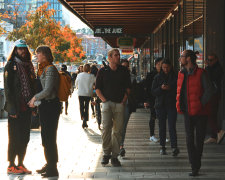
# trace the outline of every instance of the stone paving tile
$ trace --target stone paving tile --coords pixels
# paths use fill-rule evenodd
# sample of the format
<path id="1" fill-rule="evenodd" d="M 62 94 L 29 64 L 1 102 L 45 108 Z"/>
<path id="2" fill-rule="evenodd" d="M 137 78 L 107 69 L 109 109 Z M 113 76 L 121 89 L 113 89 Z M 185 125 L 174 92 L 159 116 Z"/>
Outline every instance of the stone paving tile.
<path id="1" fill-rule="evenodd" d="M 82 122 L 80 119 L 78 101 L 76 90 L 69 102 L 69 115 L 62 114 L 59 121 L 58 140 L 59 161 L 58 166 L 60 176 L 58 180 L 73 179 L 82 179 L 86 180 L 97 179 L 101 180 L 120 179 L 132 180 L 141 179 L 174 179 L 178 180 L 189 179 L 207 179 L 211 180 L 224 179 L 225 175 L 225 143 L 218 145 L 214 144 L 205 146 L 202 161 L 202 167 L 200 172 L 201 176 L 194 178 L 190 178 L 187 173 L 190 172 L 190 166 L 188 162 L 183 122 L 182 118 L 178 116 L 177 126 L 178 136 L 178 144 L 181 152 L 177 158 L 171 157 L 170 143 L 167 143 L 168 156 L 162 156 L 158 153 L 160 148 L 159 143 L 154 143 L 149 141 L 149 132 L 148 123 L 150 115 L 148 109 L 138 109 L 137 112 L 132 114 L 128 126 L 125 142 L 126 156 L 120 159 L 122 167 L 112 167 L 110 163 L 106 166 L 102 167 L 100 162 L 102 157 L 101 136 L 101 131 L 98 130 L 96 120 L 90 118 L 88 123 L 89 127 L 85 132 L 81 127 Z M 6 175 L 7 161 L 7 120 L 3 118 L 0 122 L 0 134 L 1 138 L 0 157 L 0 180 L 38 180 L 42 179 L 40 175 L 36 174 L 35 170 L 41 167 L 45 162 L 41 141 L 40 130 L 31 130 L 31 136 L 27 151 L 27 154 L 24 162 L 27 167 L 33 171 L 33 175 L 20 176 Z M 156 121 L 156 135 L 158 138 L 158 127 Z M 166 137 L 169 137 L 168 132 Z M 48 178 L 51 179 L 56 179 L 58 178 Z"/>

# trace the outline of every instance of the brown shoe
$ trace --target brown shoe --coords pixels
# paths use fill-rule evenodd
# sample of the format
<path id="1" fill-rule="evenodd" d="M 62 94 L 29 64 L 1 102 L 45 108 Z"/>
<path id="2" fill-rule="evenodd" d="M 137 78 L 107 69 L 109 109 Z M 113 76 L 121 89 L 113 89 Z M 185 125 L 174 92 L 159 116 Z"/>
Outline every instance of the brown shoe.
<path id="1" fill-rule="evenodd" d="M 224 130 L 220 130 L 217 134 L 217 144 L 220 144 L 223 140 L 223 139 L 225 136 L 225 131 Z"/>
<path id="2" fill-rule="evenodd" d="M 206 144 L 217 143 L 217 140 L 214 138 L 210 138 L 206 140 L 205 139 L 204 144 Z"/>

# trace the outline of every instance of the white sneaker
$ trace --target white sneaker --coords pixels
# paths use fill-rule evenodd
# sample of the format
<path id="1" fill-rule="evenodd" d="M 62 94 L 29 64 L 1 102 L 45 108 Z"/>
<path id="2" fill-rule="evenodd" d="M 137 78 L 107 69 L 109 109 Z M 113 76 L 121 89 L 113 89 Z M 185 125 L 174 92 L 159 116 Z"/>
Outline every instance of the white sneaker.
<path id="1" fill-rule="evenodd" d="M 156 143 L 157 141 L 158 143 L 158 139 L 154 136 L 152 136 L 148 139 L 151 141 Z"/>
<path id="2" fill-rule="evenodd" d="M 170 140 L 171 139 L 167 139 L 166 137 L 166 142 L 169 142 Z"/>

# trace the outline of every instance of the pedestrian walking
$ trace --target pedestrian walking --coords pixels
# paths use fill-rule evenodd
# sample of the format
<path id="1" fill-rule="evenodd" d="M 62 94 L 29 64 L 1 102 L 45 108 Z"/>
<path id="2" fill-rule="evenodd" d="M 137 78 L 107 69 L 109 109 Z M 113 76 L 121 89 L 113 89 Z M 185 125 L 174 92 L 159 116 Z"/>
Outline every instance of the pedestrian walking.
<path id="1" fill-rule="evenodd" d="M 124 110 L 127 99 L 131 85 L 129 72 L 126 68 L 120 65 L 120 54 L 118 49 L 112 49 L 108 52 L 108 56 L 109 66 L 104 67 L 99 70 L 96 79 L 96 92 L 98 96 L 102 102 L 102 125 L 103 123 L 102 137 L 103 157 L 101 163 L 103 166 L 109 163 L 109 159 L 111 158 L 111 164 L 114 166 L 121 166 L 121 164 L 117 157 L 118 157 L 120 150 L 120 145 L 122 134 L 123 123 L 124 117 Z"/>
<path id="2" fill-rule="evenodd" d="M 102 120 L 101 115 L 101 102 L 100 98 L 96 95 L 95 85 L 94 83 L 93 95 L 91 99 L 91 104 L 93 107 L 92 112 L 93 114 L 93 110 L 94 112 L 95 113 L 94 118 L 95 116 L 98 124 L 98 129 L 101 130 L 101 118 Z M 97 69 L 96 65 L 92 64 L 94 65 L 91 65 L 91 75 L 92 73 L 95 77 L 97 76 L 98 68 Z M 94 111 L 94 108 L 96 110 Z"/>
<path id="3" fill-rule="evenodd" d="M 64 63 L 61 68 L 61 73 L 62 71 L 67 78 L 69 80 L 66 82 L 70 82 L 71 84 L 71 94 L 72 92 L 72 77 L 68 71 L 67 72 L 67 67 Z M 68 105 L 69 105 L 68 101 L 69 100 L 65 101 L 65 115 L 68 115 Z"/>
<path id="4" fill-rule="evenodd" d="M 15 41 L 15 45 L 11 53 L 8 58 L 8 61 L 4 69 L 4 86 L 6 101 L 4 109 L 8 112 L 8 157 L 9 165 L 7 169 L 7 174 L 31 174 L 32 172 L 27 169 L 23 163 L 27 148 L 28 143 L 30 139 L 30 132 L 31 116 L 32 110 L 27 104 L 35 93 L 35 74 L 33 65 L 31 61 L 32 56 L 26 43 L 24 40 L 18 39 L 20 40 Z M 16 156 L 18 160 L 18 164 L 16 166 L 15 162 Z"/>
<path id="5" fill-rule="evenodd" d="M 162 63 L 162 70 L 155 77 L 152 84 L 152 94 L 156 97 L 155 100 L 155 105 L 156 115 L 159 121 L 159 131 L 160 143 L 161 147 L 160 152 L 161 155 L 167 155 L 166 148 L 166 121 L 168 117 L 168 125 L 169 133 L 171 141 L 172 154 L 173 156 L 177 156 L 180 152 L 177 145 L 176 120 L 177 122 L 176 100 L 177 81 L 177 77 L 173 70 L 173 68 L 169 60 L 163 60 Z"/>
<path id="6" fill-rule="evenodd" d="M 197 58 L 196 53 L 191 50 L 186 50 L 182 52 L 182 53 L 179 59 L 181 65 L 181 69 L 178 74 L 177 91 L 177 101 L 176 106 L 178 112 L 183 114 L 184 116 L 186 136 L 187 149 L 192 171 L 189 175 L 192 176 L 197 176 L 201 167 L 201 160 L 203 149 L 205 134 L 206 134 L 207 116 L 208 114 L 207 105 L 212 95 L 212 87 L 209 79 L 204 69 L 198 67 L 196 60 Z"/>
<path id="7" fill-rule="evenodd" d="M 90 74 L 90 66 L 89 64 L 85 64 L 83 68 L 83 72 L 79 73 L 76 79 L 75 84 L 75 85 L 78 89 L 78 95 L 80 108 L 80 112 L 81 120 L 83 120 L 82 128 L 84 129 L 88 128 L 88 126 L 87 122 L 89 119 L 89 103 L 91 99 L 93 92 L 93 86 L 95 82 L 96 77 L 92 74 Z"/>
<path id="8" fill-rule="evenodd" d="M 219 106 L 221 98 L 222 82 L 223 76 L 224 74 L 223 69 L 216 54 L 214 53 L 210 53 L 206 61 L 206 70 L 208 74 L 213 86 L 215 91 L 210 101 L 210 112 L 208 118 L 209 126 L 211 129 L 211 137 L 205 141 L 205 144 L 211 143 L 215 143 L 220 144 L 224 138 L 225 136 L 225 131 L 221 129 L 221 128 L 218 123 L 218 114 Z"/>
<path id="9" fill-rule="evenodd" d="M 150 110 L 150 120 L 149 122 L 150 136 L 149 140 L 156 143 L 158 140 L 155 136 L 155 128 L 156 114 L 154 104 L 155 106 L 155 95 L 154 97 L 151 90 L 152 86 L 152 83 L 154 79 L 155 76 L 159 73 L 160 73 L 161 69 L 161 65 L 162 65 L 163 58 L 160 57 L 155 60 L 155 68 L 149 73 L 148 73 L 146 78 L 145 83 L 146 96 L 144 106 L 145 108 L 149 106 Z"/>
<path id="10" fill-rule="evenodd" d="M 38 102 L 41 103 L 38 107 L 38 110 L 40 114 L 42 144 L 44 148 L 44 152 L 46 164 L 40 169 L 36 171 L 44 177 L 49 177 L 58 176 L 58 172 L 57 165 L 58 159 L 57 138 L 57 134 L 58 124 L 61 108 L 61 104 L 58 97 L 59 79 L 59 74 L 57 68 L 52 64 L 54 59 L 50 48 L 45 45 L 37 47 L 36 52 L 37 56 L 37 60 L 39 64 L 37 75 L 38 82 L 39 86 L 39 92 L 30 100 L 29 105 L 30 107 L 34 107 Z"/>
<path id="11" fill-rule="evenodd" d="M 124 146 L 124 144 L 126 132 L 127 127 L 131 113 L 136 111 L 136 106 L 135 89 L 133 82 L 130 89 L 130 92 L 128 96 L 126 104 L 125 103 L 124 120 L 122 133 L 122 137 L 120 145 L 120 153 L 119 153 L 121 157 L 124 157 L 126 152 Z M 121 59 L 121 65 L 125 67 L 126 67 L 130 74 L 129 64 L 129 61 L 126 59 Z"/>

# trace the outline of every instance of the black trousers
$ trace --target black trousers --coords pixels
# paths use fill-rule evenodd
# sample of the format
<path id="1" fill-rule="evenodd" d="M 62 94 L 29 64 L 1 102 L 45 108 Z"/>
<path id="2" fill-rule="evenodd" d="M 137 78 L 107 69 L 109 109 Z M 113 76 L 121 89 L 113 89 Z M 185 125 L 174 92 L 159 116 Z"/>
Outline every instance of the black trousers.
<path id="1" fill-rule="evenodd" d="M 177 148 L 177 136 L 176 129 L 177 113 L 176 106 L 174 105 L 170 105 L 172 106 L 166 105 L 168 106 L 159 107 L 161 108 L 156 108 L 156 111 L 157 117 L 159 121 L 159 129 L 160 145 L 163 147 L 165 147 L 166 143 L 166 123 L 168 117 L 168 125 L 169 133 L 171 141 L 171 148 Z"/>
<path id="2" fill-rule="evenodd" d="M 101 103 L 100 105 L 101 101 L 97 96 L 95 108 L 96 108 L 96 118 L 99 125 L 101 124 Z"/>
<path id="3" fill-rule="evenodd" d="M 44 153 L 46 161 L 49 166 L 55 166 L 58 161 L 58 157 L 57 140 L 57 134 L 59 115 L 60 117 L 61 104 L 58 99 L 57 97 L 56 99 L 48 101 L 44 100 L 42 100 L 42 102 L 40 106 L 39 107 L 40 118 L 41 126 L 41 130 L 42 144 L 44 148 Z"/>
<path id="4" fill-rule="evenodd" d="M 217 121 L 219 106 L 220 101 L 221 97 L 220 95 L 215 95 L 215 96 L 211 98 L 210 105 L 210 112 L 208 118 L 208 122 L 209 126 L 211 129 L 211 137 L 216 139 L 217 137 L 217 133 L 221 130 L 221 126 L 220 128 L 219 125 Z"/>
<path id="5" fill-rule="evenodd" d="M 184 116 L 185 121 L 186 139 L 189 161 L 191 165 L 192 170 L 199 170 L 201 166 L 201 159 L 203 150 L 204 140 L 206 132 L 207 122 L 207 116 L 200 115 L 196 116 L 190 116 L 186 114 Z"/>
<path id="6" fill-rule="evenodd" d="M 91 97 L 87 96 L 79 96 L 79 100 L 80 110 L 81 119 L 83 119 L 83 123 L 86 124 L 86 123 L 89 119 L 89 103 L 91 99 Z"/>
<path id="7" fill-rule="evenodd" d="M 150 119 L 149 124 L 150 132 L 150 136 L 154 136 L 155 134 L 155 126 L 156 114 L 155 110 L 154 105 L 150 105 Z"/>
<path id="8" fill-rule="evenodd" d="M 31 111 L 29 110 L 26 111 L 20 113 L 17 118 L 8 117 L 8 135 L 9 139 L 8 146 L 8 161 L 11 161 L 9 162 L 14 163 L 16 156 L 18 156 L 18 162 L 22 164 L 26 153 L 27 146 L 30 139 L 30 133 L 31 115 Z"/>

